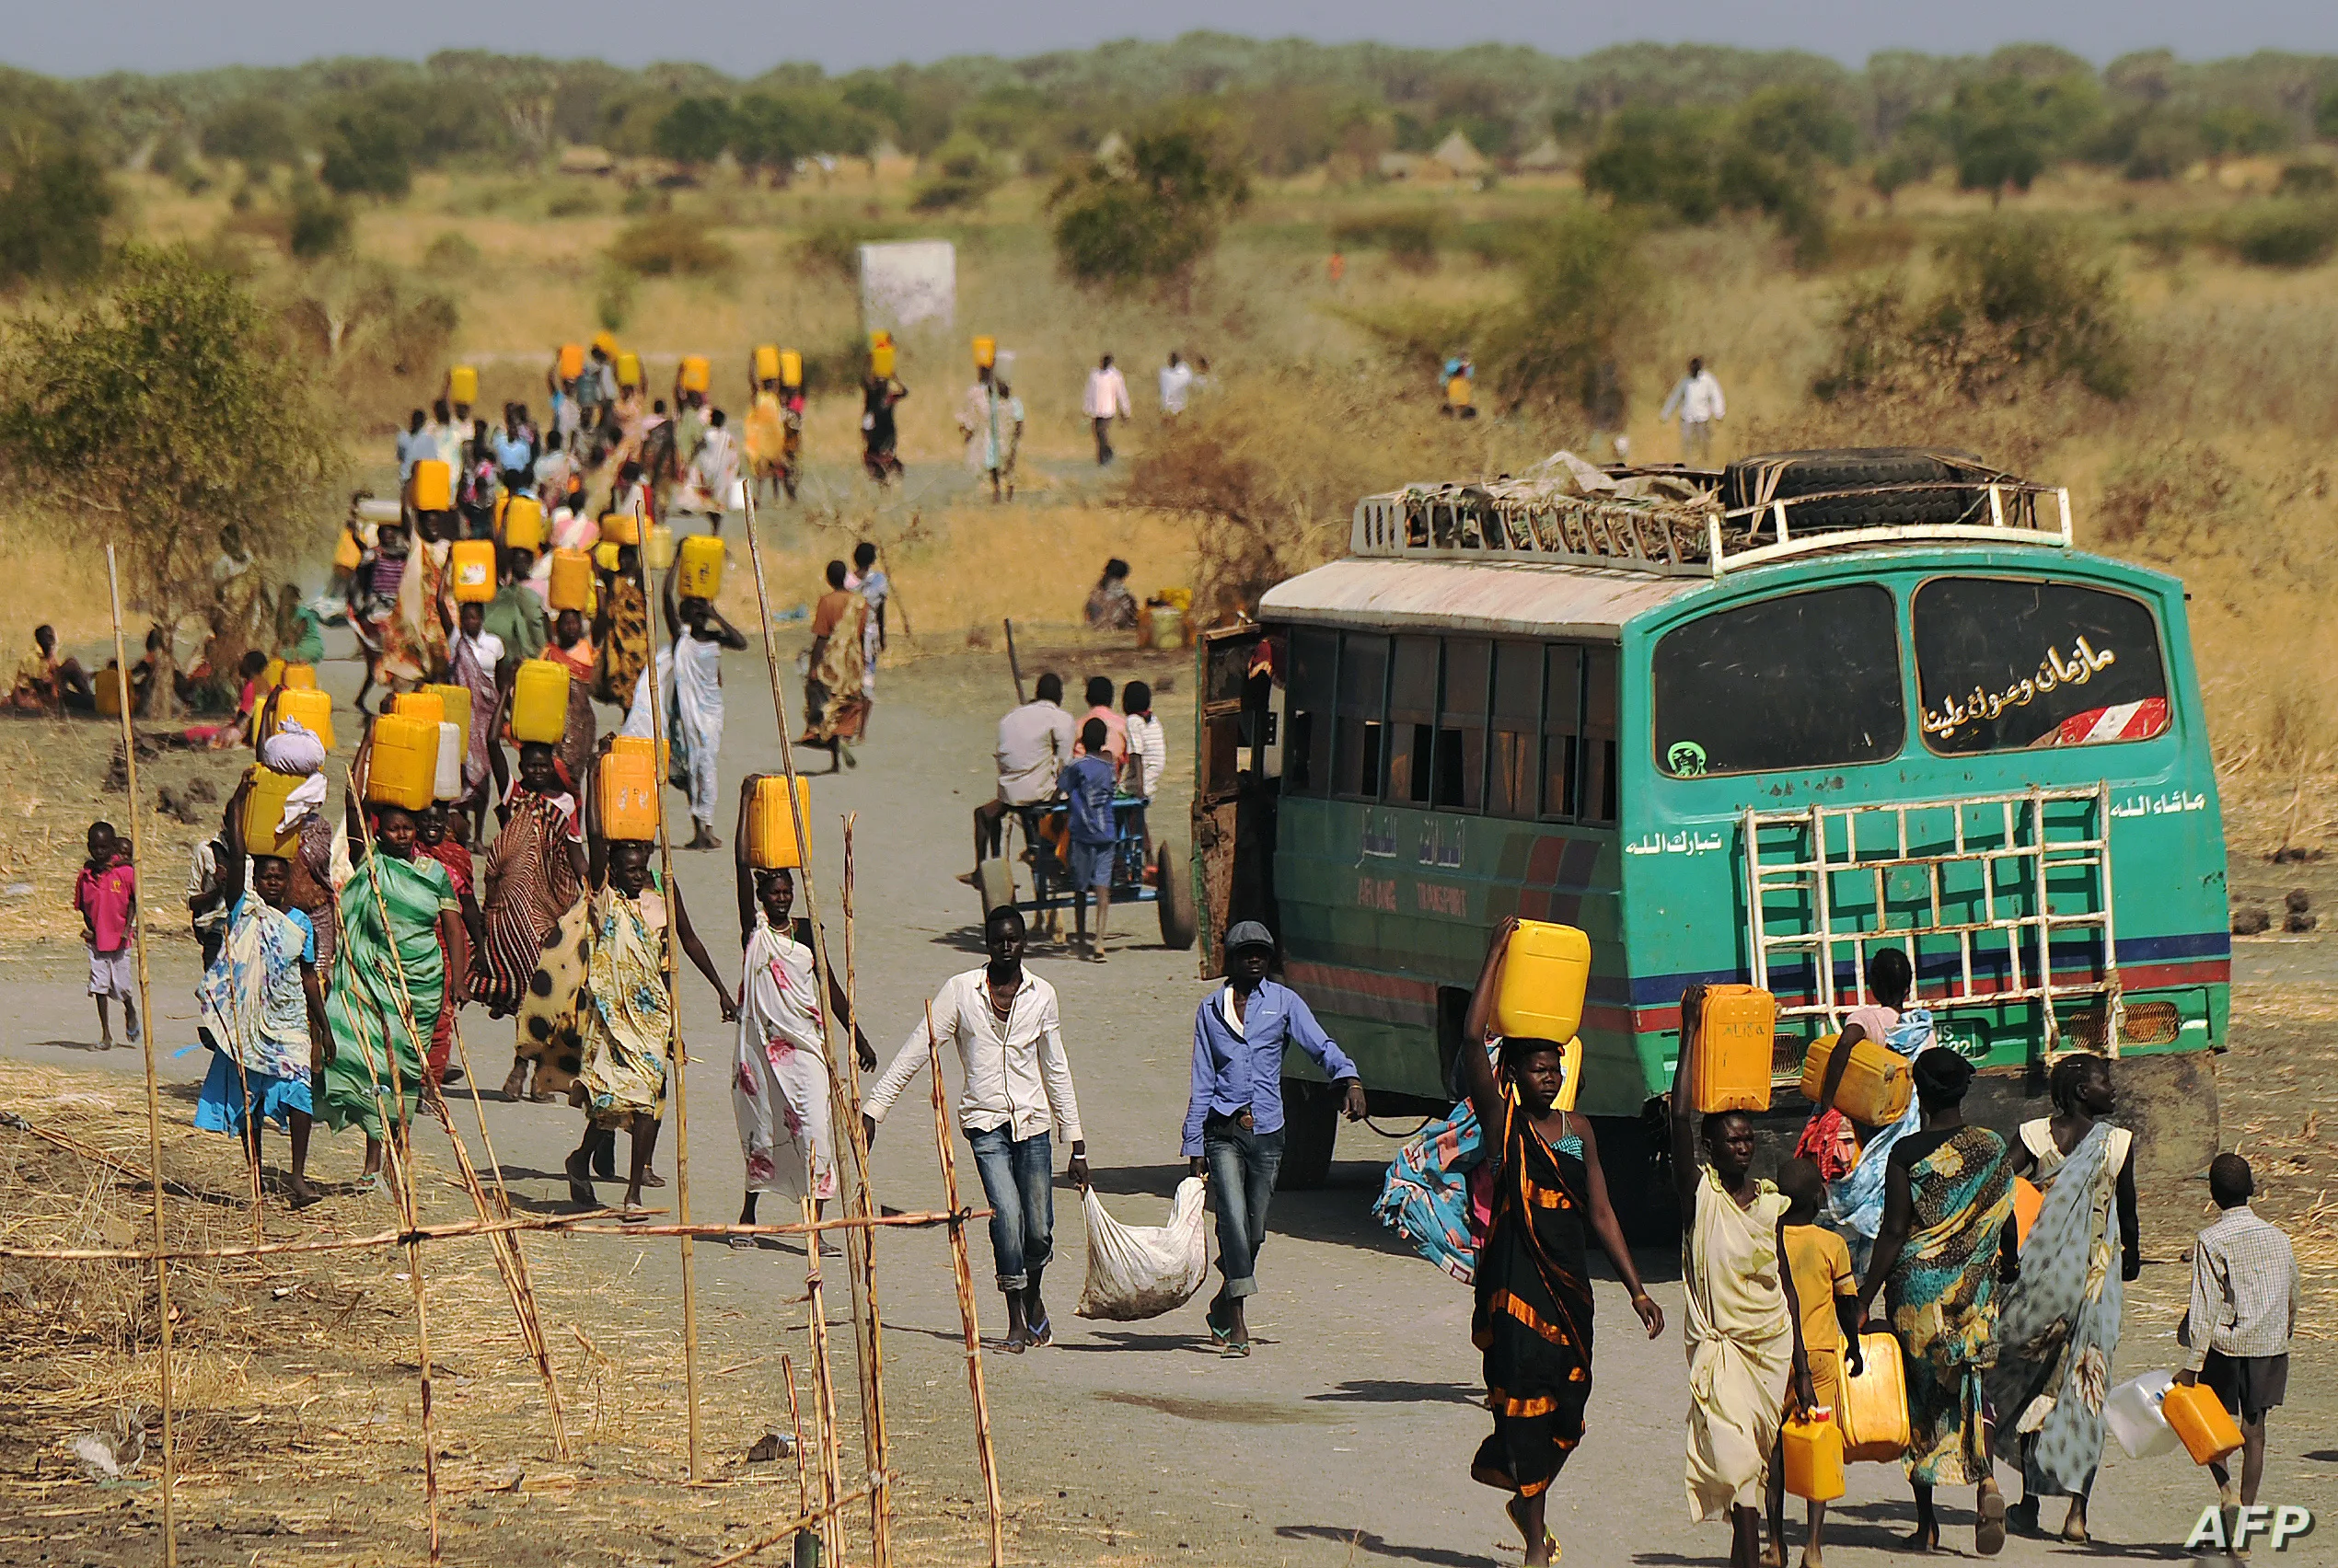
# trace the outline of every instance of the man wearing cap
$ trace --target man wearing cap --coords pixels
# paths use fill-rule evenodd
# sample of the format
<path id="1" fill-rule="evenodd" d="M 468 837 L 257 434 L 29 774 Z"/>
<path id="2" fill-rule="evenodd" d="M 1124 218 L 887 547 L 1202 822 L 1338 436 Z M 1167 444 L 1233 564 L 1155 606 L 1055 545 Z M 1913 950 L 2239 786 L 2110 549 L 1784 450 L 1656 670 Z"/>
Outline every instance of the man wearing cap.
<path id="1" fill-rule="evenodd" d="M 1343 1091 L 1343 1112 L 1351 1122 L 1364 1117 L 1367 1105 L 1357 1067 L 1323 1029 L 1302 997 L 1267 976 L 1276 951 L 1273 935 L 1256 920 L 1237 922 L 1225 935 L 1227 984 L 1201 1002 L 1196 1018 L 1191 1093 L 1184 1125 L 1183 1148 L 1193 1174 L 1208 1177 L 1218 1220 L 1220 1267 L 1225 1282 L 1210 1306 L 1208 1320 L 1213 1338 L 1232 1355 L 1251 1354 L 1244 1300 L 1256 1292 L 1255 1266 L 1284 1147 L 1281 1067 L 1287 1045 L 1298 1044 Z"/>

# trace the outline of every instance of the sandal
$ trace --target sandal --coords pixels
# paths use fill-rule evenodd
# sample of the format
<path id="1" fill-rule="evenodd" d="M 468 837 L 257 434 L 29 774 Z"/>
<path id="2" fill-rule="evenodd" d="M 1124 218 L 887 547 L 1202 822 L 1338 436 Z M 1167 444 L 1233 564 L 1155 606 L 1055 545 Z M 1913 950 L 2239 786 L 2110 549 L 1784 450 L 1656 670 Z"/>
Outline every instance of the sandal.
<path id="1" fill-rule="evenodd" d="M 1051 1320 L 1044 1317 L 1037 1324 L 1029 1326 L 1031 1346 L 1035 1348 L 1051 1345 L 1053 1342 Z"/>
<path id="2" fill-rule="evenodd" d="M 1227 1339 L 1222 1344 L 1222 1355 L 1232 1357 L 1249 1357 L 1252 1354 L 1252 1343 L 1247 1340 L 1235 1341 Z"/>
<path id="3" fill-rule="evenodd" d="M 361 1175 L 353 1184 L 351 1190 L 353 1195 L 370 1195 L 381 1191 L 381 1178 L 378 1172 Z"/>
<path id="4" fill-rule="evenodd" d="M 1522 1495 L 1514 1497 L 1504 1505 L 1504 1511 L 1519 1532 L 1529 1551 L 1534 1548 L 1531 1537 L 1522 1520 L 1522 1508 L 1526 1499 Z M 1543 1543 L 1546 1556 L 1555 1562 L 1560 1556 L 1560 1549 L 1555 1538 L 1545 1528 Z"/>
<path id="5" fill-rule="evenodd" d="M 621 1223 L 628 1226 L 646 1225 L 652 1217 L 650 1211 L 643 1205 L 629 1202 L 621 1207 Z"/>
<path id="6" fill-rule="evenodd" d="M 1231 1330 L 1221 1325 L 1217 1317 L 1217 1307 L 1214 1301 L 1206 1312 L 1206 1323 L 1215 1343 L 1221 1348 L 1231 1343 Z"/>
<path id="7" fill-rule="evenodd" d="M 1991 1556 L 2002 1551 L 2007 1537 L 2006 1517 L 2008 1510 L 2004 1496 L 1994 1482 L 1985 1482 L 1981 1485 L 1976 1502 L 1975 1551 L 1979 1555 Z"/>

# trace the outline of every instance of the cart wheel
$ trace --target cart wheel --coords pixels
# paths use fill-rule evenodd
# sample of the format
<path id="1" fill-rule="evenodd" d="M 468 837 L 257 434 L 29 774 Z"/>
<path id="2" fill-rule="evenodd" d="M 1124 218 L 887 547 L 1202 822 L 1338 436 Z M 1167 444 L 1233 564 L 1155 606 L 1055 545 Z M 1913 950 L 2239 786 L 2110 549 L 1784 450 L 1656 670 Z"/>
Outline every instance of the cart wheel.
<path id="1" fill-rule="evenodd" d="M 1158 846 L 1155 858 L 1156 900 L 1163 944 L 1176 951 L 1190 951 L 1197 940 L 1197 921 L 1190 879 L 1190 870 L 1175 841 L 1163 839 Z"/>
<path id="2" fill-rule="evenodd" d="M 1015 892 L 1011 864 L 1003 859 L 994 858 L 983 861 L 978 869 L 975 886 L 980 900 L 980 911 L 985 923 L 992 911 L 1003 906 L 1013 906 L 1015 902 Z"/>

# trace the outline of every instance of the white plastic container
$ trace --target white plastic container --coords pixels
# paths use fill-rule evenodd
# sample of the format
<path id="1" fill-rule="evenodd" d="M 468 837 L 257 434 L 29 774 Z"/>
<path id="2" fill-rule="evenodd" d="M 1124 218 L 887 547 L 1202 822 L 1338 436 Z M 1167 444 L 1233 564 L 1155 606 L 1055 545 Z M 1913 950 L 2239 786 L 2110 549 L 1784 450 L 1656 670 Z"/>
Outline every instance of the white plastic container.
<path id="1" fill-rule="evenodd" d="M 2104 1423 L 2130 1458 L 2140 1458 L 2171 1451 L 2179 1446 L 2179 1437 L 2165 1417 L 2161 1403 L 2174 1378 L 2170 1373 L 2161 1369 L 2143 1374 L 2113 1389 L 2104 1400 Z"/>
<path id="2" fill-rule="evenodd" d="M 439 723 L 439 742 L 434 771 L 434 796 L 436 801 L 453 801 L 464 793 L 463 774 L 465 757 L 461 727 L 450 721 Z"/>

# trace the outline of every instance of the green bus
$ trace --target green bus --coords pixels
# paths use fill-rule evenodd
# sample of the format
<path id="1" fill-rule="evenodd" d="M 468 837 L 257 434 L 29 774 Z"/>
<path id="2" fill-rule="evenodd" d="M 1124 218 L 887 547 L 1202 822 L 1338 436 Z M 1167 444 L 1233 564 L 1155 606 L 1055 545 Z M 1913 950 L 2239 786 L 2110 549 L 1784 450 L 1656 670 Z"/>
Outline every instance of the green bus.
<path id="1" fill-rule="evenodd" d="M 1906 951 L 1941 1037 L 1983 1069 L 1974 1111 L 1997 1126 L 2039 1111 L 2047 1065 L 2074 1049 L 2115 1057 L 2124 1120 L 2161 1170 L 2200 1166 L 2216 1147 L 2216 1090 L 2203 1056 L 2228 1038 L 2229 948 L 2222 821 L 2179 580 L 2073 548 L 2067 494 L 1944 454 L 1854 451 L 1750 459 L 1719 475 L 1615 468 L 1479 485 L 1417 486 L 1360 503 L 1348 556 L 1265 592 L 1255 619 L 1200 640 L 1194 868 L 1209 965 L 1229 921 L 1261 918 L 1281 940 L 1285 975 L 1360 1066 L 1376 1113 L 1441 1113 L 1456 1098 L 1460 1023 L 1490 928 L 1509 915 L 1579 925 L 1594 942 L 1579 1107 L 1598 1118 L 1612 1164 L 1655 1155 L 1655 1103 L 1672 1078 L 1683 991 L 1695 981 L 1762 984 L 1780 999 L 1772 1133 L 1790 1136 L 1805 1109 L 1795 1090 L 1804 1049 L 1865 999 L 1866 956 L 1883 945 Z M 1336 1109 L 1310 1062 L 1289 1059 L 1285 1181 L 1319 1183 L 1330 1170 Z"/>

